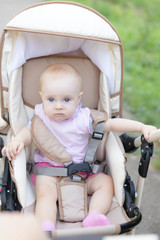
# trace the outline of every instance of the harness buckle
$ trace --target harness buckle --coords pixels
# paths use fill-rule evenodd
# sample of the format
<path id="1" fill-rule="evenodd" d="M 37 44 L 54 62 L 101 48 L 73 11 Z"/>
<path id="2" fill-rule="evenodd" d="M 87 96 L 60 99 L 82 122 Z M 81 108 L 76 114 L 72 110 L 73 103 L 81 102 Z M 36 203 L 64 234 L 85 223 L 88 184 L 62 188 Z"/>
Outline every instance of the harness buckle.
<path id="1" fill-rule="evenodd" d="M 100 132 L 94 131 L 92 135 L 93 140 L 94 139 L 101 140 L 103 139 L 103 136 L 104 134 Z"/>
<path id="2" fill-rule="evenodd" d="M 86 176 L 85 177 L 81 177 L 82 181 L 83 180 L 87 179 L 92 171 L 89 163 L 88 162 L 85 162 L 76 164 L 73 163 L 68 166 L 67 165 L 68 172 L 67 170 L 67 175 L 73 180 L 74 173 L 75 174 L 79 172 L 86 172 Z"/>
<path id="3" fill-rule="evenodd" d="M 33 164 L 32 162 L 27 162 L 26 167 L 27 172 L 30 174 L 32 172 Z"/>

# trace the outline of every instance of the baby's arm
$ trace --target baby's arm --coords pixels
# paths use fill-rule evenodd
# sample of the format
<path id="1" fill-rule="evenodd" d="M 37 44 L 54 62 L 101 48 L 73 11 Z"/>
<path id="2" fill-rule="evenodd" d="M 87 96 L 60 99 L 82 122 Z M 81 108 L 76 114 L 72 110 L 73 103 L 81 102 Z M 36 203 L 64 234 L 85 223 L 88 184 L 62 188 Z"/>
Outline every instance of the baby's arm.
<path id="1" fill-rule="evenodd" d="M 23 147 L 29 145 L 31 142 L 31 135 L 30 128 L 27 126 L 21 129 L 21 130 L 11 142 L 6 146 L 2 149 L 2 153 L 3 157 L 5 155 L 7 156 L 9 160 L 14 160 L 17 155 L 22 151 Z"/>
<path id="2" fill-rule="evenodd" d="M 149 140 L 149 136 L 151 132 L 156 130 L 157 128 L 153 126 L 149 125 L 146 125 L 140 122 L 132 120 L 120 118 L 113 118 L 115 119 L 110 119 L 105 122 L 104 127 L 104 132 L 114 131 L 115 132 L 140 132 L 145 135 L 144 136 L 146 140 Z"/>

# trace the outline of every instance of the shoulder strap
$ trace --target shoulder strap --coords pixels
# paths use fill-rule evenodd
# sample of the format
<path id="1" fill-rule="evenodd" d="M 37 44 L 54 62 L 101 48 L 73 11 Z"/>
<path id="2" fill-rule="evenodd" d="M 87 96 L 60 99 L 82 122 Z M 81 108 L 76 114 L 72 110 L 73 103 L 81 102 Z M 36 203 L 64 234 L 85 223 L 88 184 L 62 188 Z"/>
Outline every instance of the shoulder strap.
<path id="1" fill-rule="evenodd" d="M 94 157 L 98 147 L 100 140 L 104 139 L 103 138 L 103 134 L 104 120 L 105 122 L 108 118 L 106 113 L 105 112 L 101 112 L 97 110 L 90 110 L 91 114 L 91 118 L 92 117 L 94 122 L 96 126 L 96 128 L 92 135 L 92 137 L 88 146 L 88 149 L 85 156 L 84 162 L 92 163 L 96 160 L 95 159 Z"/>
<path id="2" fill-rule="evenodd" d="M 49 130 L 38 116 L 34 116 L 31 126 L 31 131 L 32 139 L 37 148 L 47 157 L 52 160 L 57 162 L 64 163 L 68 162 L 72 162 L 72 158 L 68 152 L 67 152 L 63 146 L 58 140 Z"/>

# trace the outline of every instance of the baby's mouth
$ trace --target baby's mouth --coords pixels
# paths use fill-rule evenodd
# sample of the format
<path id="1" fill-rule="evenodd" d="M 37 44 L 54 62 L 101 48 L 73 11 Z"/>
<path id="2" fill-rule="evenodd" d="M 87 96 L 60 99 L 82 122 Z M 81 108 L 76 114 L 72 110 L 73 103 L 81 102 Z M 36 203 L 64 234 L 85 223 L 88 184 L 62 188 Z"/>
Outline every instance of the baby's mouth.
<path id="1" fill-rule="evenodd" d="M 56 113 L 54 115 L 60 116 L 65 114 L 62 113 Z"/>
<path id="2" fill-rule="evenodd" d="M 63 117 L 64 115 L 64 113 L 56 113 L 55 112 L 54 117 Z"/>

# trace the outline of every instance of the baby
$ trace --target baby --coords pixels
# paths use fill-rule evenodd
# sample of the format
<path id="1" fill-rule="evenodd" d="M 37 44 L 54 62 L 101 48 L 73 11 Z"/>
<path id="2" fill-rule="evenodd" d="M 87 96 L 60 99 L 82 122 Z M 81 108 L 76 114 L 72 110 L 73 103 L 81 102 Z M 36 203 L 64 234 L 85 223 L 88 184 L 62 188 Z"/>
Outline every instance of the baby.
<path id="1" fill-rule="evenodd" d="M 62 64 L 60 63 L 49 66 L 42 74 L 40 78 L 40 95 L 42 99 L 42 104 L 35 105 L 35 113 L 44 123 L 47 127 L 57 138 L 72 157 L 74 164 L 83 162 L 88 145 L 89 137 L 95 128 L 89 109 L 81 107 L 81 100 L 83 93 L 81 83 L 81 79 L 77 71 L 71 66 L 67 64 Z M 82 223 L 82 227 L 108 225 L 109 221 L 105 215 L 110 208 L 114 191 L 113 182 L 111 177 L 103 173 L 91 174 L 86 181 L 87 185 L 88 194 L 92 196 L 90 201 L 88 214 Z M 42 225 L 43 230 L 48 231 L 52 231 L 55 229 L 57 209 L 56 203 L 57 201 L 57 190 L 56 183 L 58 177 L 54 177 L 41 175 L 36 175 L 36 195 L 37 199 L 35 212 Z M 125 119 L 115 118 L 113 119 L 108 119 L 104 124 L 104 133 L 112 131 L 117 132 L 141 132 L 147 141 L 150 133 L 157 128 L 139 122 Z M 3 148 L 2 153 L 4 155 L 6 154 L 9 160 L 15 159 L 25 146 L 31 143 L 31 136 L 30 127 L 26 126 L 17 134 L 13 141 Z M 38 149 L 35 154 L 35 161 L 37 166 L 45 166 L 45 165 L 53 167 L 58 166 L 64 166 L 61 164 L 53 161 L 44 156 Z"/>

